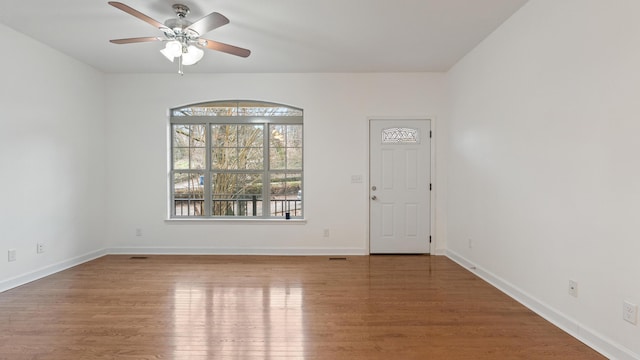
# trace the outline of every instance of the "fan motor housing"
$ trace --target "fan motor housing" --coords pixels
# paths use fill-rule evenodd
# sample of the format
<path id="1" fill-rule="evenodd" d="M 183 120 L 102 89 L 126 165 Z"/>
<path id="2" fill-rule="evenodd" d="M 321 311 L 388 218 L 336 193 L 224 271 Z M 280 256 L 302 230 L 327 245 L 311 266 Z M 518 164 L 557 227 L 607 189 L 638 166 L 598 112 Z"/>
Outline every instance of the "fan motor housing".
<path id="1" fill-rule="evenodd" d="M 174 10 L 177 16 L 181 18 L 185 18 L 190 11 L 189 7 L 185 5 L 181 4 L 174 4 L 172 7 Z"/>

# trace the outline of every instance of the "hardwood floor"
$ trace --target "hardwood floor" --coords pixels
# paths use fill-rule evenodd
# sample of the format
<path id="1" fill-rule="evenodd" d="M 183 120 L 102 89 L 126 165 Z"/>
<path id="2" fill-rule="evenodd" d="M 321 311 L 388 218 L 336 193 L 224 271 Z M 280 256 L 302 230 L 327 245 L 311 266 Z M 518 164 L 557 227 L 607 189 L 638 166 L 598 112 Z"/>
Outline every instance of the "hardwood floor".
<path id="1" fill-rule="evenodd" d="M 552 325 L 445 257 L 427 256 L 350 256 L 345 260 L 320 257 L 188 256 L 150 256 L 146 259 L 133 259 L 129 256 L 107 256 L 0 294 L 0 359 L 348 359 L 352 360 L 367 359 L 605 359 L 601 355 Z"/>

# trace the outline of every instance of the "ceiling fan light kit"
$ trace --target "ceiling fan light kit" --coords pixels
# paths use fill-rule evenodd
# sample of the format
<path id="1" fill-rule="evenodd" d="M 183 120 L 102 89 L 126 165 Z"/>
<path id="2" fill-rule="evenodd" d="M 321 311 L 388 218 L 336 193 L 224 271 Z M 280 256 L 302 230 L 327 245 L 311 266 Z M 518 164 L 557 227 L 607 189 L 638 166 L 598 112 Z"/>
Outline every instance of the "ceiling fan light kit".
<path id="1" fill-rule="evenodd" d="M 164 49 L 160 50 L 160 51 L 166 58 L 172 62 L 173 62 L 175 58 L 181 56 L 182 54 L 182 46 L 179 42 L 174 40 L 175 41 L 168 41 Z"/>
<path id="2" fill-rule="evenodd" d="M 203 48 L 211 49 L 242 57 L 250 56 L 250 50 L 211 40 L 200 38 L 200 35 L 213 30 L 229 23 L 228 19 L 219 13 L 214 12 L 192 23 L 185 18 L 191 10 L 185 5 L 175 3 L 172 7 L 177 17 L 168 20 L 163 24 L 132 8 L 120 2 L 110 1 L 109 4 L 155 27 L 164 33 L 164 37 L 143 37 L 109 40 L 116 44 L 125 44 L 156 41 L 166 42 L 165 47 L 160 51 L 171 63 L 178 59 L 178 73 L 183 76 L 183 66 L 193 65 L 199 62 L 204 56 Z"/>
<path id="3" fill-rule="evenodd" d="M 187 51 L 182 53 L 182 64 L 187 66 L 195 64 L 200 61 L 203 57 L 204 55 L 204 51 L 196 46 L 194 45 L 190 45 L 187 47 Z"/>

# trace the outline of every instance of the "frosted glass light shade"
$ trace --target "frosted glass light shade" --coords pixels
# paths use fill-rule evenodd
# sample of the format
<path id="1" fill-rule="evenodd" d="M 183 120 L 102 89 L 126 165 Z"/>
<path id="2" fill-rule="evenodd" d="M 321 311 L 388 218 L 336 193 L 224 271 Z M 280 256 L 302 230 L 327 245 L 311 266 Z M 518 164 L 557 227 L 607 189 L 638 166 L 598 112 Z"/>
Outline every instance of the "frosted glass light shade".
<path id="1" fill-rule="evenodd" d="M 180 42 L 173 40 L 175 41 L 170 41 L 166 44 L 165 48 L 160 51 L 166 58 L 172 62 L 173 62 L 176 57 L 180 57 L 182 53 L 182 46 Z"/>
<path id="2" fill-rule="evenodd" d="M 195 64 L 203 58 L 204 52 L 204 51 L 196 46 L 192 45 L 191 45 L 187 47 L 187 52 L 182 54 L 182 64 L 185 65 L 191 65 Z"/>

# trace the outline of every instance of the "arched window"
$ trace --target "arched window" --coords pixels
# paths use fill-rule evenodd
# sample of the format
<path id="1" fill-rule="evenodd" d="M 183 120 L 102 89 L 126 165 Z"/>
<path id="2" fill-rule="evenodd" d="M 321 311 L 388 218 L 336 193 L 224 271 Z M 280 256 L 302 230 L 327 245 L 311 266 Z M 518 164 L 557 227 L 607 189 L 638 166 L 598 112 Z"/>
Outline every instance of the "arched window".
<path id="1" fill-rule="evenodd" d="M 172 109 L 170 115 L 171 144 L 170 149 L 170 218 L 303 218 L 303 110 L 285 105 L 256 101 L 216 101 L 190 105 Z"/>

